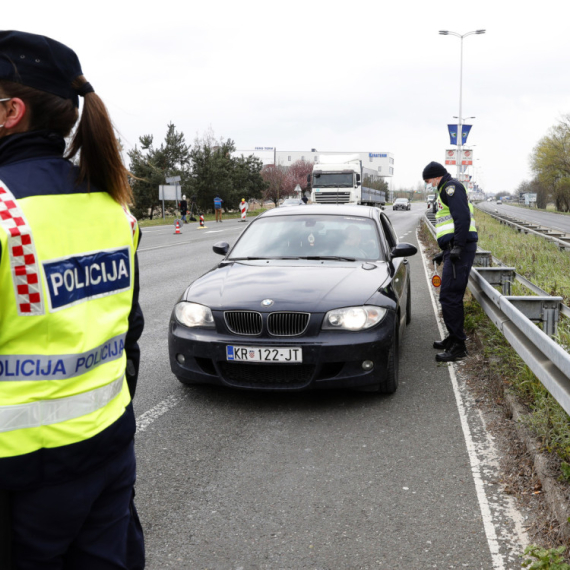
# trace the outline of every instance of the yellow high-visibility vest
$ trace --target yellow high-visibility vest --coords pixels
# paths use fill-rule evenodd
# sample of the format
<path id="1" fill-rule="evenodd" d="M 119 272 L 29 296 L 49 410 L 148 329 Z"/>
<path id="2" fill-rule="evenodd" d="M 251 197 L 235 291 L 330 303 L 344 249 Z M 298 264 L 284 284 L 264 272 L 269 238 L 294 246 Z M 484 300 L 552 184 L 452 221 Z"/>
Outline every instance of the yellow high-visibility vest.
<path id="1" fill-rule="evenodd" d="M 27 454 L 42 448 L 54 448 L 86 440 L 101 432 L 122 416 L 131 401 L 125 376 L 126 358 L 124 347 L 134 289 L 134 257 L 139 237 L 136 220 L 105 192 L 34 196 L 16 200 L 9 188 L 0 181 L 0 458 Z"/>
<path id="2" fill-rule="evenodd" d="M 448 184 L 446 183 L 439 189 L 437 198 L 438 208 L 435 217 L 436 239 L 438 240 L 445 235 L 455 233 L 455 225 L 448 206 L 441 200 L 441 193 Z M 473 205 L 468 201 L 468 205 L 470 213 L 470 221 L 469 232 L 477 232 L 475 222 Z"/>

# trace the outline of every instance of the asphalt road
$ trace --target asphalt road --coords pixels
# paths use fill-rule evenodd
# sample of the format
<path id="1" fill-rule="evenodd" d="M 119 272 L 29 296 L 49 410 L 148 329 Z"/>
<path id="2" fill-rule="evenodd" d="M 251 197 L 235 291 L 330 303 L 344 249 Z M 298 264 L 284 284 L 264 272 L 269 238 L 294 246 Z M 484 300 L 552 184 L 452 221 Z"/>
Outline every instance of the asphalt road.
<path id="1" fill-rule="evenodd" d="M 301 570 L 468 568 L 520 568 L 521 543 L 512 534 L 513 520 L 498 487 L 490 441 L 460 382 L 446 365 L 436 365 L 431 344 L 440 334 L 421 255 L 411 257 L 413 316 L 401 346 L 400 387 L 394 396 L 338 392 L 263 394 L 181 385 L 170 371 L 167 350 L 167 330 L 171 309 L 188 283 L 215 265 L 221 258 L 212 252 L 212 243 L 224 240 L 233 243 L 245 224 L 230 219 L 198 230 L 195 224 L 184 226 L 182 235 L 174 235 L 174 228 L 146 228 L 140 248 L 141 302 L 147 324 L 141 342 L 142 360 L 138 391 L 134 402 L 138 425 L 136 444 L 138 463 L 137 504 L 146 536 L 147 568 L 205 570 Z M 411 212 L 387 211 L 401 240 L 417 244 L 415 230 L 426 205 L 414 204 Z"/>
<path id="2" fill-rule="evenodd" d="M 570 234 L 570 216 L 528 208 L 517 206 L 512 206 L 505 203 L 498 205 L 494 202 L 481 202 L 477 206 L 484 211 L 512 216 L 516 218 L 534 223 L 557 230 L 565 232 Z"/>

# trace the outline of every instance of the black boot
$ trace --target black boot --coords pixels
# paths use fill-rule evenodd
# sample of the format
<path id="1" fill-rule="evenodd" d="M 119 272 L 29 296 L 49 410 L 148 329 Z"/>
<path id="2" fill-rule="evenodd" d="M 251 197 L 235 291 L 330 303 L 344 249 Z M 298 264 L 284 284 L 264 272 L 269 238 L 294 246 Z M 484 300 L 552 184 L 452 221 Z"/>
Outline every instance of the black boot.
<path id="1" fill-rule="evenodd" d="M 466 347 L 464 342 L 453 342 L 450 347 L 446 349 L 444 353 L 438 353 L 435 358 L 437 362 L 454 362 L 467 356 L 468 355 Z"/>
<path id="2" fill-rule="evenodd" d="M 450 347 L 453 342 L 453 337 L 449 336 L 444 339 L 440 341 L 434 341 L 433 344 L 433 348 L 436 349 L 445 350 L 449 347 Z"/>

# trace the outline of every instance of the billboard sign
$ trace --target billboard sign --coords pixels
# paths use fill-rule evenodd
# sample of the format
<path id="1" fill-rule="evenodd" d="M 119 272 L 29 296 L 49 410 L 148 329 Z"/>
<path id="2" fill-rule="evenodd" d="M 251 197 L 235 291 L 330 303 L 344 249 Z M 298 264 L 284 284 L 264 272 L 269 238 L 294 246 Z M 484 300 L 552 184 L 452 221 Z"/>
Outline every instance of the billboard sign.
<path id="1" fill-rule="evenodd" d="M 165 185 L 159 185 L 159 200 L 172 200 L 181 201 L 181 186 Z"/>
<path id="2" fill-rule="evenodd" d="M 532 203 L 536 203 L 537 199 L 537 194 L 535 193 L 525 193 L 524 195 L 525 201 L 525 205 L 529 205 Z"/>
<path id="3" fill-rule="evenodd" d="M 456 165 L 457 163 L 457 150 L 451 149 L 449 149 L 445 151 L 445 165 Z"/>
<path id="4" fill-rule="evenodd" d="M 473 151 L 471 150 L 462 150 L 462 159 L 461 164 L 467 166 L 472 166 L 473 164 Z"/>

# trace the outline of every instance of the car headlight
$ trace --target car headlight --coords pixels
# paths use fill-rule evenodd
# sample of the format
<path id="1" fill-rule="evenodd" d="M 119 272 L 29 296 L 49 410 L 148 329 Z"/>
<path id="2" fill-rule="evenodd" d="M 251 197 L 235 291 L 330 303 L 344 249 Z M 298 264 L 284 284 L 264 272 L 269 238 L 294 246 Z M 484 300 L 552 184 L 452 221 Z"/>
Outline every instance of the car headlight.
<path id="1" fill-rule="evenodd" d="M 176 304 L 174 311 L 177 321 L 187 327 L 195 327 L 214 328 L 214 320 L 211 310 L 206 306 L 195 303 L 192 303 L 183 301 Z"/>
<path id="2" fill-rule="evenodd" d="M 372 327 L 381 321 L 387 312 L 385 308 L 374 306 L 361 306 L 357 307 L 350 307 L 332 310 L 328 312 L 325 316 L 322 328 L 324 330 L 342 330 L 359 331 Z"/>

